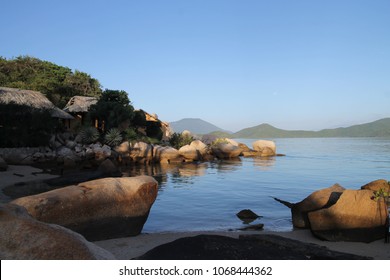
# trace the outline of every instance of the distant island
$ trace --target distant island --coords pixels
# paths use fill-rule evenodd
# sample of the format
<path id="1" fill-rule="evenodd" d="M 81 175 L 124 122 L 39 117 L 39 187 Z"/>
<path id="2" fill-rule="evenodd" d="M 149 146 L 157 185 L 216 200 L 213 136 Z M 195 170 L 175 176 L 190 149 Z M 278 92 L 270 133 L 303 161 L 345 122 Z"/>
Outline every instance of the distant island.
<path id="1" fill-rule="evenodd" d="M 346 127 L 342 127 L 333 129 L 324 129 L 319 131 L 297 130 L 285 130 L 277 128 L 269 124 L 264 123 L 253 127 L 243 129 L 235 133 L 230 133 L 227 131 L 219 128 L 207 122 L 200 119 L 184 119 L 178 122 L 171 123 L 172 126 L 175 132 L 181 132 L 184 130 L 188 130 L 196 134 L 211 134 L 219 137 L 240 138 L 246 138 L 250 139 L 261 138 L 314 138 L 337 137 L 390 137 L 390 118 L 385 118 L 373 122 Z M 207 126 L 202 127 L 203 124 L 207 124 Z M 180 127 L 175 124 L 179 123 Z"/>

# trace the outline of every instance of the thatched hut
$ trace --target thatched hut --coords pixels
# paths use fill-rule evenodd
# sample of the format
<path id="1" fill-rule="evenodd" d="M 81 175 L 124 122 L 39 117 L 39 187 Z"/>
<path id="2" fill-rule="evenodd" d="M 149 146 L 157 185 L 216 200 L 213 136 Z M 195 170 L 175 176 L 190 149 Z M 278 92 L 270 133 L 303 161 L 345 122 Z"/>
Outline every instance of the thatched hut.
<path id="1" fill-rule="evenodd" d="M 72 115 L 74 118 L 73 120 L 69 122 L 69 127 L 72 131 L 76 129 L 80 126 L 84 125 L 86 120 L 86 116 L 89 111 L 90 107 L 98 102 L 98 98 L 94 97 L 82 96 L 73 96 L 66 105 L 63 110 L 68 113 Z"/>
<path id="2" fill-rule="evenodd" d="M 12 104 L 10 103 L 21 105 L 26 105 L 38 109 L 47 109 L 51 111 L 51 116 L 55 118 L 66 120 L 74 119 L 70 114 L 69 114 L 55 106 L 45 95 L 40 92 L 36 91 L 29 90 L 25 90 L 14 88 L 0 87 L 0 103 L 7 104 Z"/>

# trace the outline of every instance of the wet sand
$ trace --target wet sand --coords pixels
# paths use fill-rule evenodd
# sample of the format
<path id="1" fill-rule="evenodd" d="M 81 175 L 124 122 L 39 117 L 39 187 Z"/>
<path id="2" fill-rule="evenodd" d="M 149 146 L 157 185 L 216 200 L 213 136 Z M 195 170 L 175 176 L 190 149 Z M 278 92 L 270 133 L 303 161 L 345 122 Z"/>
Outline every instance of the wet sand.
<path id="1" fill-rule="evenodd" d="M 43 173 L 43 170 L 31 166 L 19 165 L 9 165 L 7 171 L 0 172 L 0 203 L 8 203 L 11 199 L 5 195 L 2 191 L 5 187 L 11 186 L 15 184 L 31 182 L 44 180 L 58 177 L 58 175 L 54 175 L 46 173 Z"/>

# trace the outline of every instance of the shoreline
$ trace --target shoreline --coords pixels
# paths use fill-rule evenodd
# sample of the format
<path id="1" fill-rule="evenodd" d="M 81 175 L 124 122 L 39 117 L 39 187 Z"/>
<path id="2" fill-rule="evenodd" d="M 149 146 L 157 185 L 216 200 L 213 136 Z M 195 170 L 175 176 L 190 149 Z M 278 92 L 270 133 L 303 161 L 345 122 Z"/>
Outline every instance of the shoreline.
<path id="1" fill-rule="evenodd" d="M 331 250 L 363 256 L 370 257 L 376 260 L 390 260 L 390 244 L 385 244 L 383 239 L 370 243 L 344 242 L 336 242 L 322 241 L 312 235 L 310 230 L 295 229 L 291 231 L 270 231 L 266 230 L 262 231 L 194 231 L 179 232 L 141 233 L 140 236 L 92 242 L 95 244 L 109 251 L 119 260 L 129 260 L 140 256 L 152 249 L 160 245 L 165 244 L 184 237 L 191 237 L 199 235 L 217 235 L 237 238 L 241 235 L 252 235 L 271 234 L 307 243 L 311 243 L 326 247 Z M 0 203 L 7 203 L 12 200 L 1 191 L 5 188 L 20 183 L 27 183 L 60 177 L 59 175 L 55 175 L 36 167 L 25 165 L 9 165 L 8 170 L 0 173 Z"/>
<path id="2" fill-rule="evenodd" d="M 237 238 L 241 235 L 254 235 L 271 234 L 299 241 L 327 247 L 329 250 L 357 255 L 373 258 L 375 260 L 390 260 L 390 244 L 380 240 L 371 243 L 349 242 L 336 242 L 322 241 L 313 236 L 309 230 L 294 230 L 289 232 L 260 231 L 246 232 L 230 231 L 232 232 L 216 231 L 175 232 L 153 233 L 142 233 L 138 236 L 100 241 L 92 242 L 96 245 L 110 252 L 119 260 L 130 260 L 139 257 L 158 246 L 175 241 L 175 240 L 186 237 L 191 237 L 199 235 L 216 235 Z"/>

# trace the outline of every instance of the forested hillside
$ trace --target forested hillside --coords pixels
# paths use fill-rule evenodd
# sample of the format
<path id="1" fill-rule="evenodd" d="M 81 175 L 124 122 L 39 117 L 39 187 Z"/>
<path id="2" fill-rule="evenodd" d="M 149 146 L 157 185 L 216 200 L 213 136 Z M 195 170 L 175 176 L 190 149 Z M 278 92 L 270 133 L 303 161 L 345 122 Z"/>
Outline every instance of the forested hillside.
<path id="1" fill-rule="evenodd" d="M 0 56 L 0 86 L 40 91 L 47 96 L 49 100 L 55 104 L 58 108 L 63 108 L 72 96 L 78 95 L 85 96 L 94 96 L 99 97 L 102 93 L 102 89 L 98 80 L 93 78 L 88 74 L 80 71 L 73 71 L 67 67 L 57 65 L 51 62 L 45 61 L 29 56 L 20 56 L 12 59 L 7 59 Z"/>

